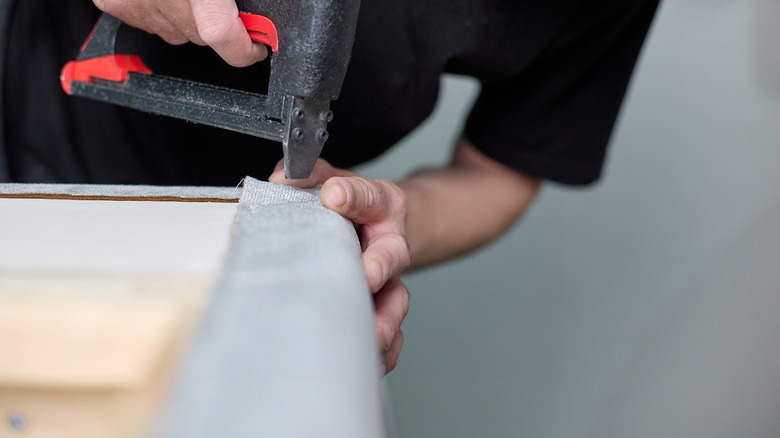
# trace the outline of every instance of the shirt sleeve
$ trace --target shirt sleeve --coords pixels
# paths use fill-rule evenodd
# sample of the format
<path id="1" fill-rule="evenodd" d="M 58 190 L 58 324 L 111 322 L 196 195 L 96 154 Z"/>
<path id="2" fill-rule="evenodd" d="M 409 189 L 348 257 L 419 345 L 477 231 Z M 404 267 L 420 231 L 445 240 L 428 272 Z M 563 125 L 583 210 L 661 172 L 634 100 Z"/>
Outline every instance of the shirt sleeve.
<path id="1" fill-rule="evenodd" d="M 549 43 L 526 68 L 502 77 L 480 78 L 482 89 L 466 124 L 464 135 L 484 154 L 521 172 L 562 183 L 579 185 L 592 183 L 600 176 L 609 139 L 639 53 L 658 4 L 658 0 L 586 2 L 570 16 L 552 37 Z"/>

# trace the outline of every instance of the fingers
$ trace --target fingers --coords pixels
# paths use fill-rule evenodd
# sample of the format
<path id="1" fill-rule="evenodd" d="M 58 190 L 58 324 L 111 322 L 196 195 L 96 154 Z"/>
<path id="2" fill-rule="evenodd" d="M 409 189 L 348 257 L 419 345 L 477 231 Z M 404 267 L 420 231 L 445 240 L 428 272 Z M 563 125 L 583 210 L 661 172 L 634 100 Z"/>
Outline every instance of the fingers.
<path id="1" fill-rule="evenodd" d="M 195 23 L 191 7 L 186 0 L 179 0 L 175 1 L 170 1 L 159 4 L 157 7 L 163 18 L 167 20 L 172 29 L 173 37 L 167 35 L 159 34 L 164 40 L 170 44 L 183 44 L 189 41 L 199 45 L 206 45 L 198 33 Z"/>
<path id="2" fill-rule="evenodd" d="M 190 0 L 193 18 L 199 35 L 203 42 L 210 46 L 229 64 L 235 67 L 243 67 L 248 66 L 263 59 L 267 56 L 267 50 L 264 45 L 252 41 L 238 14 L 238 9 L 234 0 Z"/>
<path id="3" fill-rule="evenodd" d="M 324 184 L 321 194 L 321 199 L 324 205 L 359 224 L 365 224 L 382 221 L 389 219 L 397 219 L 405 216 L 405 196 L 403 192 L 398 186 L 387 180 L 372 180 L 357 176 L 348 177 L 334 177 L 327 180 Z"/>
<path id="4" fill-rule="evenodd" d="M 401 330 L 401 325 L 409 310 L 409 293 L 397 276 L 388 282 L 383 289 L 374 296 L 375 310 L 375 324 L 378 335 L 378 339 L 387 373 L 395 368 L 403 342 L 403 334 Z"/>
<path id="5" fill-rule="evenodd" d="M 361 225 L 361 243 L 364 249 L 362 260 L 370 290 L 375 293 L 390 279 L 398 275 L 409 267 L 411 262 L 410 248 L 403 234 L 406 216 L 406 203 L 403 191 L 389 180 L 371 180 L 357 176 L 333 177 L 325 182 L 320 197 L 324 206 Z"/>
<path id="6" fill-rule="evenodd" d="M 319 158 L 310 177 L 305 180 L 287 180 L 284 175 L 283 161 L 279 162 L 269 178 L 270 182 L 305 188 L 313 187 L 318 184 L 325 183 L 319 196 L 324 206 L 361 225 L 361 244 L 364 250 L 362 261 L 371 293 L 375 293 L 390 279 L 407 269 L 411 263 L 409 247 L 403 233 L 406 216 L 406 204 L 404 192 L 390 181 L 365 179 L 354 172 L 335 168 L 323 159 Z"/>
<path id="7" fill-rule="evenodd" d="M 158 7 L 147 0 L 139 1 L 131 5 L 120 0 L 93 0 L 94 4 L 102 11 L 112 15 L 120 19 L 131 26 L 159 36 L 170 44 L 182 44 L 188 41 L 187 37 L 169 21 Z M 176 9 L 177 4 L 181 3 L 181 0 L 177 0 L 168 5 L 171 9 Z"/>
<path id="8" fill-rule="evenodd" d="M 385 369 L 385 375 L 387 374 L 396 368 L 400 354 L 403 345 L 404 335 L 400 329 L 392 344 L 389 350 L 384 353 L 382 358 L 384 363 Z"/>
<path id="9" fill-rule="evenodd" d="M 407 242 L 403 235 L 393 232 L 378 234 L 362 239 L 367 241 L 361 242 L 365 249 L 361 258 L 369 288 L 373 294 L 379 291 L 386 283 L 406 270 L 411 263 L 410 252 Z"/>
<path id="10" fill-rule="evenodd" d="M 360 225 L 360 237 L 363 253 L 361 258 L 369 287 L 374 296 L 375 308 L 375 323 L 382 352 L 385 374 L 396 367 L 403 341 L 403 334 L 400 327 L 409 310 L 409 294 L 400 280 L 400 274 L 409 267 L 411 261 L 410 250 L 404 234 L 406 215 L 406 200 L 403 191 L 390 181 L 366 179 L 353 172 L 335 168 L 323 159 L 319 158 L 308 180 L 287 180 L 284 175 L 284 162 L 280 161 L 269 178 L 270 182 L 305 188 L 323 183 L 320 199 L 323 205 Z"/>
<path id="11" fill-rule="evenodd" d="M 209 45 L 229 64 L 236 67 L 248 66 L 265 58 L 268 54 L 267 49 L 263 44 L 252 41 L 238 14 L 238 9 L 234 0 L 93 0 L 96 6 L 103 11 L 115 16 L 129 25 L 157 35 L 170 44 L 183 44 L 190 41 L 200 45 Z"/>

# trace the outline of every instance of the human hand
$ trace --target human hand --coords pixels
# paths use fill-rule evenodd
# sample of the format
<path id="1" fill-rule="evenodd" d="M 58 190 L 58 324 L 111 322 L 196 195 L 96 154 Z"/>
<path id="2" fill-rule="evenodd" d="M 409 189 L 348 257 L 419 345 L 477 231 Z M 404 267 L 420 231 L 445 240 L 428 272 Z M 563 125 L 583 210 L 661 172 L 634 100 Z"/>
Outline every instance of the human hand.
<path id="1" fill-rule="evenodd" d="M 318 159 L 309 180 L 286 180 L 282 161 L 269 178 L 270 182 L 305 188 L 323 184 L 320 196 L 322 204 L 358 225 L 358 232 L 363 252 L 361 259 L 370 290 L 373 294 L 375 309 L 375 323 L 386 375 L 396 367 L 403 342 L 403 333 L 400 326 L 409 309 L 409 293 L 400 280 L 400 274 L 410 266 L 410 251 L 404 234 L 406 218 L 406 202 L 404 192 L 391 181 L 366 179 L 354 172 L 333 167 L 323 159 Z"/>
<path id="2" fill-rule="evenodd" d="M 101 10 L 118 18 L 129 25 L 159 36 L 168 43 L 176 45 L 192 42 L 199 45 L 209 45 L 229 64 L 235 67 L 244 67 L 265 59 L 268 54 L 266 46 L 252 41 L 243 23 L 239 17 L 239 13 L 235 0 L 93 0 L 94 4 Z"/>

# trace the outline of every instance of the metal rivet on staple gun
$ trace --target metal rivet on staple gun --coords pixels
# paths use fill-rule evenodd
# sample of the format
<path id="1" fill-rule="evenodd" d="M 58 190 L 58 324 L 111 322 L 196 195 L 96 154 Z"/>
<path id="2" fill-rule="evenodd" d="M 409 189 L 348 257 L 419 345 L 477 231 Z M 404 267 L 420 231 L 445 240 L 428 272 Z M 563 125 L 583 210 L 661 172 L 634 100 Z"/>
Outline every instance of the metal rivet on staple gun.
<path id="1" fill-rule="evenodd" d="M 27 424 L 25 417 L 21 413 L 17 412 L 12 412 L 9 416 L 9 422 L 12 428 L 16 430 L 22 430 L 26 428 Z"/>
<path id="2" fill-rule="evenodd" d="M 297 107 L 293 109 L 292 113 L 294 117 L 300 120 L 301 120 L 304 118 L 305 114 L 303 110 Z"/>
<path id="3" fill-rule="evenodd" d="M 302 140 L 304 136 L 304 131 L 299 128 L 294 128 L 292 131 L 291 135 L 293 139 L 298 140 Z"/>
<path id="4" fill-rule="evenodd" d="M 319 141 L 324 142 L 328 139 L 329 135 L 328 131 L 324 129 L 318 129 L 316 133 L 316 137 Z"/>
<path id="5" fill-rule="evenodd" d="M 329 123 L 333 120 L 334 116 L 333 112 L 330 110 L 326 110 L 328 111 L 322 111 L 320 114 L 320 119 Z"/>

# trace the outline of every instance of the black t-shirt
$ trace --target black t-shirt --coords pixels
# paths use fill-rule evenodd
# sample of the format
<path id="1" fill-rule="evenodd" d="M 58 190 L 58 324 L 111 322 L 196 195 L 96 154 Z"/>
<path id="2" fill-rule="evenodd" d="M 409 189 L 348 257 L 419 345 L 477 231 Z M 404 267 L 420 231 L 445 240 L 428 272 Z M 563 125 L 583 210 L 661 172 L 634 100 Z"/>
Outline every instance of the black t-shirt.
<path id="1" fill-rule="evenodd" d="M 587 184 L 599 176 L 607 143 L 634 64 L 659 0 L 400 0 L 389 2 L 363 0 L 351 64 L 339 99 L 331 104 L 335 115 L 322 156 L 338 167 L 350 167 L 378 156 L 419 125 L 431 113 L 437 97 L 440 75 L 445 72 L 474 76 L 481 82 L 481 91 L 463 131 L 484 154 L 527 174 L 570 184 Z M 16 0 L 12 11 L 2 86 L 3 144 L 12 181 L 21 182 L 64 182 L 235 185 L 245 174 L 265 178 L 282 155 L 279 143 L 69 96 L 61 90 L 58 77 L 62 66 L 73 57 L 97 18 L 98 11 L 87 1 Z M 266 62 L 247 69 L 230 68 L 208 49 L 190 45 L 172 47 L 151 36 L 142 37 L 142 57 L 154 71 L 259 92 L 265 87 Z"/>

